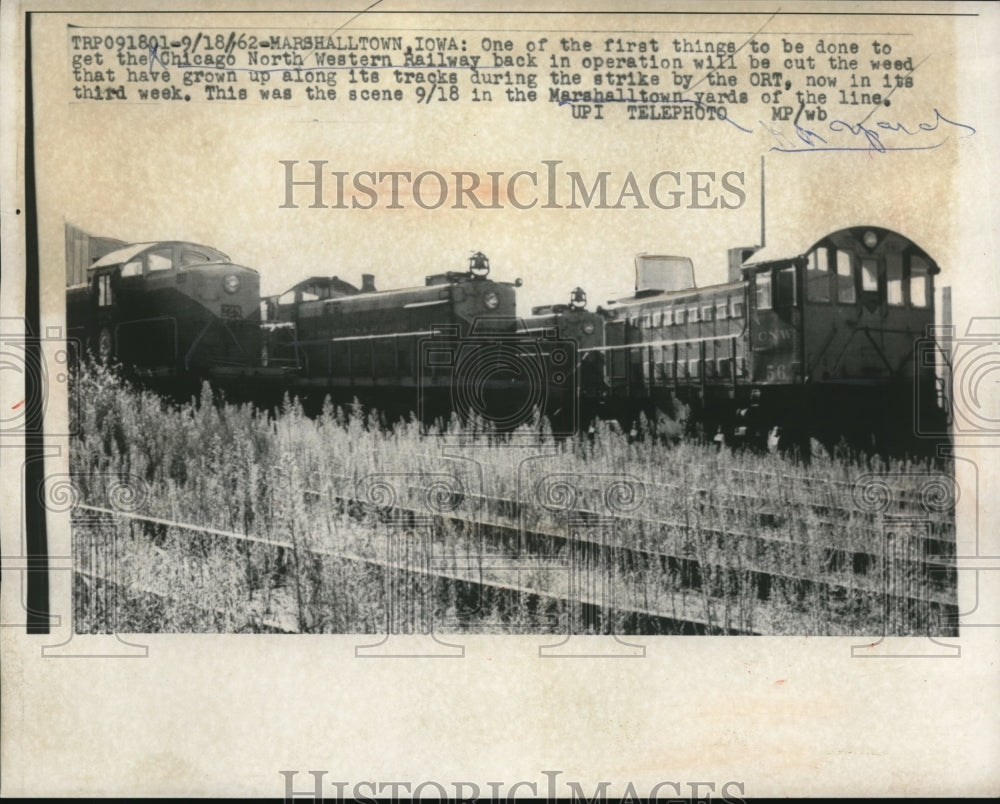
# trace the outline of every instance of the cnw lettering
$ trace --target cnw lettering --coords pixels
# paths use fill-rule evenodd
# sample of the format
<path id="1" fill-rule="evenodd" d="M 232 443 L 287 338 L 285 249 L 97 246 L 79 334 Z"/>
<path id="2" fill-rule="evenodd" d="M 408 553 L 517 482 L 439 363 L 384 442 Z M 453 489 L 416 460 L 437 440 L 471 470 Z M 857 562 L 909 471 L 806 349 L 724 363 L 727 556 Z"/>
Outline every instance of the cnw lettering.
<path id="1" fill-rule="evenodd" d="M 758 346 L 765 347 L 769 347 L 783 343 L 791 343 L 794 339 L 794 331 L 787 329 L 780 329 L 775 331 L 765 330 L 758 331 L 757 340 Z"/>

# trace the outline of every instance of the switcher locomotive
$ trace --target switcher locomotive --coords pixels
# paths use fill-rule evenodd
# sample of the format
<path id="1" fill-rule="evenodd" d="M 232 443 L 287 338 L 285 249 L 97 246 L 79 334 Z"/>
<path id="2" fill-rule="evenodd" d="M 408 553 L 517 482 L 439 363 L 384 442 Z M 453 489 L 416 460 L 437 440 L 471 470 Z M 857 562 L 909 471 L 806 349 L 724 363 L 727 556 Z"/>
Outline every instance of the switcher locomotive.
<path id="1" fill-rule="evenodd" d="M 901 454 L 920 446 L 917 434 L 942 431 L 941 424 L 926 419 L 942 416 L 942 385 L 933 368 L 917 361 L 917 346 L 934 324 L 934 277 L 940 270 L 934 260 L 910 239 L 881 227 L 859 226 L 832 232 L 799 253 L 773 254 L 766 249 L 730 249 L 730 282 L 697 289 L 690 260 L 682 257 L 641 255 L 636 259 L 636 293 L 598 309 L 604 317 L 605 344 L 586 348 L 604 353 L 609 410 L 621 420 L 635 422 L 637 416 L 676 415 L 678 401 L 706 436 L 762 443 L 770 436 L 806 451 L 814 439 L 829 446 L 843 439 L 857 446 Z"/>
<path id="2" fill-rule="evenodd" d="M 605 343 L 606 322 L 603 314 L 587 310 L 587 295 L 579 285 L 572 292 L 568 303 L 532 307 L 532 315 L 521 320 L 524 336 L 538 343 L 538 350 L 547 364 L 557 370 L 561 365 L 568 378 L 562 385 L 551 384 L 546 395 L 554 433 L 578 432 L 597 417 L 608 415 L 608 386 L 606 380 L 605 355 L 602 349 Z M 561 353 L 568 356 L 565 361 L 558 357 Z"/>
<path id="3" fill-rule="evenodd" d="M 265 346 L 268 364 L 292 368 L 291 382 L 298 394 L 320 398 L 328 395 L 336 402 L 350 402 L 354 397 L 391 416 L 417 411 L 425 420 L 457 410 L 498 422 L 507 421 L 525 390 L 516 366 L 509 366 L 495 351 L 495 344 L 517 336 L 515 288 L 522 283 L 489 280 L 489 259 L 479 251 L 470 258 L 468 272 L 451 271 L 426 277 L 423 287 L 376 291 L 373 275 L 366 274 L 359 289 L 336 277 L 307 279 L 280 296 L 265 300 L 264 309 Z"/>
<path id="4" fill-rule="evenodd" d="M 206 379 L 231 399 L 275 405 L 289 392 L 316 409 L 328 395 L 337 404 L 359 403 L 394 418 L 416 411 L 427 421 L 468 413 L 500 426 L 516 425 L 536 409 L 547 414 L 546 393 L 550 386 L 560 388 L 568 379 L 539 373 L 538 351 L 524 346 L 529 339 L 517 326 L 515 292 L 521 282 L 492 281 L 488 257 L 478 252 L 470 258 L 468 271 L 433 274 L 420 287 L 377 291 L 372 274 L 364 274 L 359 288 L 337 277 L 310 276 L 279 296 L 260 299 L 258 272 L 232 263 L 221 251 L 194 243 L 166 241 L 122 246 L 87 267 L 86 281 L 67 287 L 68 336 L 103 361 L 113 360 L 155 389 L 186 396 Z"/>

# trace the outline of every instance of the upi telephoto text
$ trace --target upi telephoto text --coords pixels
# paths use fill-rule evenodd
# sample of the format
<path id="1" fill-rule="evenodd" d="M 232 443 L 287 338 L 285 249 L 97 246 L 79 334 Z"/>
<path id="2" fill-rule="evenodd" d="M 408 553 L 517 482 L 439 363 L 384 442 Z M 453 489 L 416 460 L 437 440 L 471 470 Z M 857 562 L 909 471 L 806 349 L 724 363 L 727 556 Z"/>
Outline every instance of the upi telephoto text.
<path id="1" fill-rule="evenodd" d="M 647 176 L 601 170 L 585 176 L 578 171 L 559 170 L 560 160 L 540 160 L 541 169 L 509 171 L 435 171 L 328 170 L 328 160 L 278 160 L 283 170 L 284 196 L 279 208 L 344 209 L 401 209 L 413 205 L 428 210 L 443 208 L 458 209 L 607 209 L 739 209 L 746 202 L 744 171 L 662 170 Z"/>

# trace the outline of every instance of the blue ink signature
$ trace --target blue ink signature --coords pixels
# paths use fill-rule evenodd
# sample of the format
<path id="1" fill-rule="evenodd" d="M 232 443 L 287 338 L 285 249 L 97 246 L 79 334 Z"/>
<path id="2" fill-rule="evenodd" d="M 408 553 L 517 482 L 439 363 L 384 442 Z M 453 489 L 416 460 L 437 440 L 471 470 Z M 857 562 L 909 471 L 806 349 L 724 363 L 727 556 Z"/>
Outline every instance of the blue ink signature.
<path id="1" fill-rule="evenodd" d="M 829 140 L 818 133 L 794 123 L 795 134 L 801 145 L 786 137 L 780 129 L 758 121 L 778 142 L 769 150 L 786 153 L 825 151 L 864 151 L 882 153 L 897 151 L 931 150 L 939 147 L 947 141 L 948 136 L 933 145 L 893 145 L 885 143 L 879 131 L 894 133 L 912 137 L 924 132 L 943 130 L 942 125 L 965 130 L 969 133 L 959 135 L 963 138 L 974 135 L 977 131 L 973 126 L 946 118 L 938 109 L 933 108 L 934 118 L 932 122 L 921 122 L 914 128 L 909 128 L 901 122 L 879 121 L 872 126 L 861 123 L 855 124 L 839 119 L 830 121 L 827 125 L 828 130 L 836 134 L 844 134 L 854 138 L 863 138 L 863 146 L 831 145 Z"/>

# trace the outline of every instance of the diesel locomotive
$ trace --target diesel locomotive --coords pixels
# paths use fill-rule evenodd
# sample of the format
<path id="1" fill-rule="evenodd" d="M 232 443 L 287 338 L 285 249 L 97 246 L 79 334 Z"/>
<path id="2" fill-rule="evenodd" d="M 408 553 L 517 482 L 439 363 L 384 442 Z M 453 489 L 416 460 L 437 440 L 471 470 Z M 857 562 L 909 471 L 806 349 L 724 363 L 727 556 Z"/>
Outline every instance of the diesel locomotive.
<path id="1" fill-rule="evenodd" d="M 288 382 L 301 395 L 316 398 L 329 396 L 336 402 L 350 402 L 354 397 L 391 416 L 417 411 L 425 421 L 455 411 L 479 416 L 500 425 L 511 424 L 534 398 L 542 398 L 521 373 L 515 345 L 519 340 L 515 294 L 522 281 L 504 282 L 488 279 L 490 268 L 488 258 L 479 251 L 470 258 L 467 272 L 451 271 L 427 276 L 422 287 L 376 291 L 373 275 L 364 274 L 361 289 L 337 278 L 311 277 L 282 294 L 264 301 L 265 350 L 268 364 L 294 368 Z"/>
<path id="2" fill-rule="evenodd" d="M 466 271 L 433 274 L 419 287 L 377 291 L 373 276 L 363 274 L 361 288 L 335 276 L 311 276 L 278 296 L 260 299 L 258 272 L 236 264 L 215 248 L 179 241 L 135 244 L 114 249 L 88 267 L 85 280 L 67 288 L 68 332 L 103 359 L 114 358 L 145 378 L 210 379 L 248 399 L 279 399 L 286 391 L 313 400 L 359 401 L 392 417 L 415 412 L 426 422 L 456 412 L 508 428 L 545 413 L 557 434 L 579 433 L 596 417 L 613 418 L 635 431 L 638 422 L 686 422 L 689 430 L 734 443 L 765 442 L 769 435 L 806 450 L 814 438 L 830 446 L 841 440 L 895 454 L 918 450 L 917 433 L 943 432 L 942 387 L 933 365 L 919 359 L 918 348 L 934 324 L 935 261 L 912 240 L 879 226 L 857 226 L 833 232 L 793 254 L 754 247 L 729 249 L 730 275 L 725 283 L 697 288 L 690 258 L 643 254 L 636 258 L 636 292 L 590 311 L 582 288 L 574 289 L 568 303 L 535 307 L 527 318 L 517 318 L 516 289 L 522 282 L 493 281 L 485 254 L 473 253 Z"/>
<path id="3" fill-rule="evenodd" d="M 772 254 L 754 247 L 730 249 L 730 281 L 697 289 L 690 260 L 685 257 L 640 255 L 636 261 L 636 292 L 598 309 L 604 319 L 604 344 L 584 347 L 604 354 L 607 413 L 633 425 L 638 417 L 676 416 L 680 401 L 688 418 L 710 437 L 714 434 L 731 442 L 764 441 L 769 434 L 805 451 L 814 438 L 829 446 L 843 439 L 858 446 L 901 454 L 920 446 L 914 435 L 943 429 L 926 418 L 942 417 L 941 379 L 917 358 L 917 346 L 934 325 L 934 278 L 940 269 L 933 259 L 910 239 L 881 227 L 859 226 L 832 232 L 798 254 Z"/>
<path id="4" fill-rule="evenodd" d="M 560 385 L 551 382 L 546 396 L 554 433 L 579 432 L 597 417 L 608 415 L 608 390 L 604 351 L 606 324 L 604 315 L 587 309 L 587 293 L 579 285 L 571 293 L 569 303 L 532 307 L 532 315 L 523 319 L 521 323 L 526 337 L 536 343 L 546 365 L 566 376 L 566 381 Z"/>
<path id="5" fill-rule="evenodd" d="M 67 287 L 67 334 L 104 360 L 113 358 L 147 376 L 196 376 L 227 368 L 250 368 L 258 365 L 261 346 L 259 274 L 253 269 L 232 263 L 228 256 L 213 248 L 180 240 L 128 245 L 109 252 L 88 267 L 85 281 Z"/>

